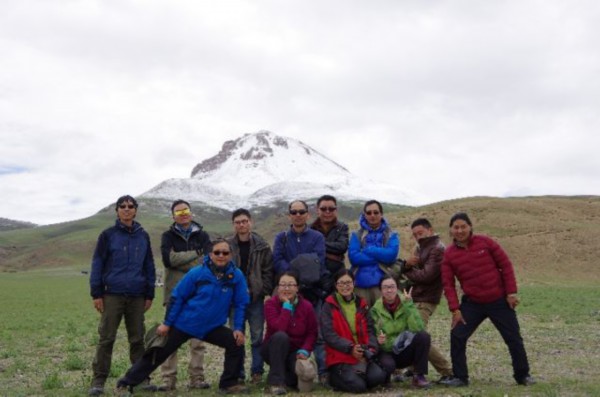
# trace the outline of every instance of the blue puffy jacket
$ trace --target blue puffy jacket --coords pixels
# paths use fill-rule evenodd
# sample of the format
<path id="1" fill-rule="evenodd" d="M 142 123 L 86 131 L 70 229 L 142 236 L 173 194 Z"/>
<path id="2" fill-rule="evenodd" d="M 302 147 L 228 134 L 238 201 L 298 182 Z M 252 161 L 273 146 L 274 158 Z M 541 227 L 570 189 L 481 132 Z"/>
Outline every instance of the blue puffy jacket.
<path id="1" fill-rule="evenodd" d="M 103 231 L 99 236 L 93 257 L 90 281 L 91 296 L 95 299 L 100 298 L 106 294 L 121 295 L 136 297 L 142 296 L 150 300 L 154 298 L 155 276 L 155 268 L 149 235 L 140 224 L 134 221 L 130 229 L 117 220 L 114 226 Z"/>
<path id="2" fill-rule="evenodd" d="M 171 298 L 165 317 L 165 325 L 174 326 L 178 329 L 199 339 L 203 339 L 208 333 L 227 322 L 231 307 L 234 309 L 234 323 L 233 330 L 243 331 L 245 316 L 245 310 L 249 302 L 249 297 L 247 285 L 244 275 L 233 262 L 229 262 L 226 266 L 224 274 L 219 280 L 208 266 L 210 259 L 206 254 L 203 264 L 190 270 L 181 280 L 174 289 Z"/>
<path id="3" fill-rule="evenodd" d="M 400 241 L 397 233 L 390 230 L 386 220 L 383 218 L 380 226 L 376 231 L 369 227 L 362 213 L 359 221 L 361 228 L 359 231 L 352 233 L 348 250 L 351 269 L 356 270 L 355 279 L 355 286 L 361 288 L 370 288 L 378 285 L 385 273 L 379 268 L 379 263 L 388 265 L 394 263 L 397 257 L 399 250 Z"/>

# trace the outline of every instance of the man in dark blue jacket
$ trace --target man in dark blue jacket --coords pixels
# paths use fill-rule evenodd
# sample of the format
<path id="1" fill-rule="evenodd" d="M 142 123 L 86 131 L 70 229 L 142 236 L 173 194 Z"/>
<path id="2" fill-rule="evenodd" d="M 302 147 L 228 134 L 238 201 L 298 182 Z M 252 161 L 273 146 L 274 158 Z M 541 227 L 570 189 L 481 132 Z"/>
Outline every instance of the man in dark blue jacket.
<path id="1" fill-rule="evenodd" d="M 93 257 L 90 284 L 94 307 L 101 315 L 99 329 L 99 340 L 93 364 L 93 377 L 89 395 L 95 396 L 103 394 L 105 383 L 110 371 L 113 347 L 120 322 L 124 318 L 128 335 L 130 360 L 133 364 L 144 354 L 144 313 L 150 308 L 154 297 L 155 275 L 155 268 L 149 236 L 138 222 L 134 221 L 139 203 L 132 197 L 126 194 L 117 200 L 115 208 L 118 218 L 114 226 L 103 231 L 99 236 Z"/>

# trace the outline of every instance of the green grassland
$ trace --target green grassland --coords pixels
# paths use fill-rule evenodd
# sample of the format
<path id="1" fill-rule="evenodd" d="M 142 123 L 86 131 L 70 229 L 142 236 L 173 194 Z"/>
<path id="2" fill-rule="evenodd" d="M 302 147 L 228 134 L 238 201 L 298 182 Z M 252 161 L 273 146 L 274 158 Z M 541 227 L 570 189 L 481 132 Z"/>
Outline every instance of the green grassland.
<path id="1" fill-rule="evenodd" d="M 427 391 L 412 390 L 407 384 L 395 383 L 392 390 L 379 390 L 377 395 L 433 396 L 585 396 L 600 395 L 600 380 L 597 375 L 600 365 L 600 293 L 595 285 L 580 284 L 576 287 L 566 286 L 526 286 L 521 289 L 522 304 L 519 308 L 519 316 L 533 374 L 538 381 L 537 385 L 527 388 L 516 386 L 512 378 L 509 354 L 499 335 L 489 322 L 485 322 L 471 339 L 468 352 L 472 383 L 468 388 L 452 389 L 437 386 Z M 53 269 L 19 273 L 0 273 L 0 299 L 2 303 L 0 333 L 0 396 L 84 396 L 91 380 L 91 365 L 97 340 L 98 314 L 93 310 L 88 291 L 88 277 L 71 269 Z M 215 388 L 222 366 L 222 354 L 219 348 L 210 347 L 206 360 L 206 373 L 213 387 L 208 391 L 186 392 L 186 365 L 180 365 L 179 392 L 171 395 L 210 395 L 216 392 Z M 443 302 L 430 323 L 430 330 L 437 346 L 448 353 L 449 314 Z M 113 365 L 107 387 L 114 387 L 116 380 L 128 367 L 126 332 L 122 325 L 115 347 Z M 161 320 L 164 310 L 159 303 L 163 291 L 158 291 L 157 301 L 147 314 L 146 324 L 150 325 Z M 313 394 L 327 396 L 336 394 L 317 387 Z M 252 387 L 253 395 L 262 395 L 265 384 Z M 181 359 L 184 364 L 188 349 L 183 349 Z M 438 378 L 431 368 L 430 378 Z M 138 392 L 140 396 L 153 394 Z"/>

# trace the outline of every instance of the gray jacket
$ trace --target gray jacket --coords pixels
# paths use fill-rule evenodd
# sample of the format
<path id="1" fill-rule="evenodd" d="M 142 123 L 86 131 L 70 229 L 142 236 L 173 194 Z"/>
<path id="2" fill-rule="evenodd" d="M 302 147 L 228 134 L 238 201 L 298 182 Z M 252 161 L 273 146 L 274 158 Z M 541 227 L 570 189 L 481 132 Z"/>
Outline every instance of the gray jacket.
<path id="1" fill-rule="evenodd" d="M 273 290 L 274 286 L 274 276 L 272 251 L 269 245 L 261 236 L 252 231 L 250 239 L 250 246 L 248 267 L 245 275 L 247 282 L 252 303 L 258 300 L 263 300 L 265 296 L 269 296 Z M 231 245 L 232 251 L 232 259 L 238 267 L 241 262 L 237 236 L 232 236 L 227 239 Z"/>

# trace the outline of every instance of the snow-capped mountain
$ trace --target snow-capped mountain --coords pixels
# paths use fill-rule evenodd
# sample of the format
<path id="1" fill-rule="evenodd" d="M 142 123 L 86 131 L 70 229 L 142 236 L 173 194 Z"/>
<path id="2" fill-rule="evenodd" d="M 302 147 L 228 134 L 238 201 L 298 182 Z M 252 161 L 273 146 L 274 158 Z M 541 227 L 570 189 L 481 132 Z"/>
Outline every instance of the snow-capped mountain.
<path id="1" fill-rule="evenodd" d="M 141 196 L 143 197 L 169 199 L 185 198 L 191 201 L 199 201 L 208 203 L 213 206 L 230 210 L 239 207 L 251 207 L 270 204 L 279 201 L 290 201 L 296 199 L 313 199 L 325 194 L 331 194 L 342 200 L 365 200 L 374 198 L 384 202 L 410 205 L 416 203 L 416 196 L 392 185 L 359 178 L 353 175 L 346 169 L 300 141 L 276 135 L 268 131 L 259 131 L 225 143 L 219 153 L 195 166 L 189 178 L 166 180 Z"/>

